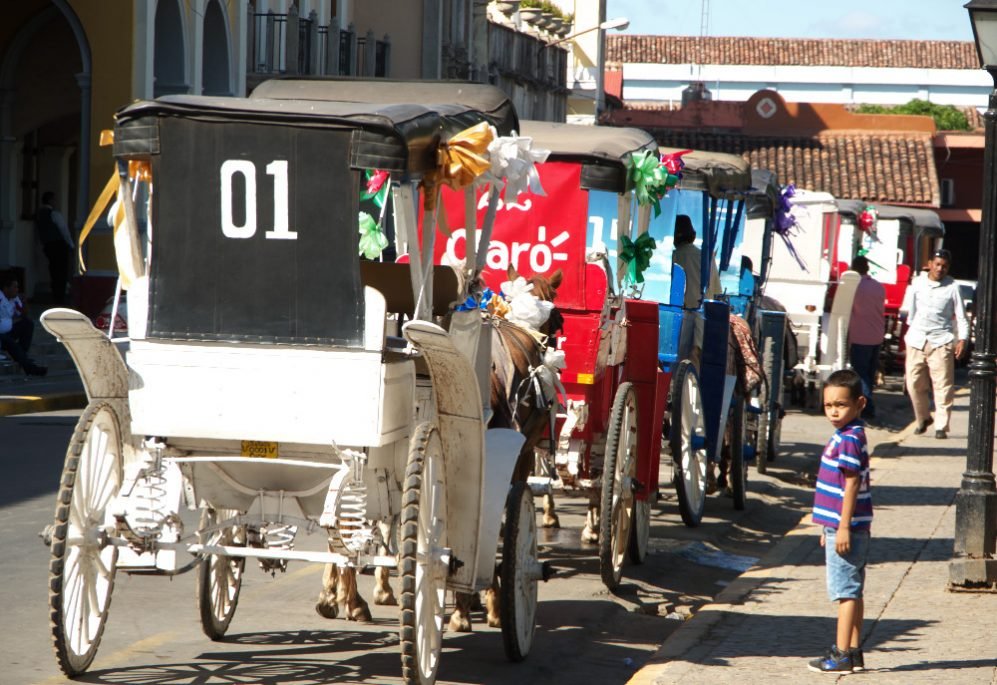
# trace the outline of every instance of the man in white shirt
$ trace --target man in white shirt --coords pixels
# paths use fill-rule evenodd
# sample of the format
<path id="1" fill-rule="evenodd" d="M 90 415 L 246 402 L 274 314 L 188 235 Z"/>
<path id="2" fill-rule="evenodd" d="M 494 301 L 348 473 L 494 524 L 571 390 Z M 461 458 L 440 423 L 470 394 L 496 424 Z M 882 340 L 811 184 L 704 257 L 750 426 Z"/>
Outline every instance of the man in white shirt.
<path id="1" fill-rule="evenodd" d="M 947 250 L 937 250 L 932 256 L 926 275 L 915 278 L 906 291 L 901 313 L 907 313 L 908 331 L 904 339 L 906 346 L 906 383 L 915 414 L 915 434 L 923 434 L 932 422 L 929 407 L 929 379 L 934 392 L 936 437 L 940 439 L 947 437 L 954 393 L 954 360 L 964 356 L 969 335 L 969 324 L 957 284 L 948 275 L 952 254 Z"/>
<path id="2" fill-rule="evenodd" d="M 687 310 L 695 310 L 699 308 L 703 299 L 715 299 L 722 291 L 715 262 L 711 257 L 709 279 L 705 292 L 702 288 L 702 252 L 694 243 L 697 235 L 689 215 L 680 214 L 676 216 L 673 239 L 674 248 L 672 256 L 673 265 L 681 266 L 685 274 L 686 282 L 683 307 Z M 686 352 L 698 369 L 703 337 L 703 319 L 693 311 L 687 311 L 683 319 L 682 336 L 680 343 L 680 351 Z"/>
<path id="3" fill-rule="evenodd" d="M 0 280 L 0 350 L 8 353 L 24 370 L 27 375 L 45 376 L 48 368 L 36 364 L 29 358 L 27 353 L 30 348 L 34 322 L 24 314 L 24 306 L 19 296 L 19 286 L 16 276 L 12 273 L 7 273 Z"/>

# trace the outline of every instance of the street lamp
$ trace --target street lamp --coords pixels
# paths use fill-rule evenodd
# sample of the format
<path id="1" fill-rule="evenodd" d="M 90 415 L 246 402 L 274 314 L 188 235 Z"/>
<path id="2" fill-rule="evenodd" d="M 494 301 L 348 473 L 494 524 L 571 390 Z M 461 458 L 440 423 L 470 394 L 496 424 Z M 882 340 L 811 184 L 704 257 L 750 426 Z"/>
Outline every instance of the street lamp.
<path id="1" fill-rule="evenodd" d="M 598 125 L 600 116 L 605 107 L 605 87 L 604 83 L 605 65 L 605 30 L 610 29 L 623 30 L 629 26 L 629 20 L 621 17 L 603 22 L 599 26 L 599 32 L 597 49 L 598 53 L 597 68 L 595 113 L 595 124 Z"/>
<path id="2" fill-rule="evenodd" d="M 997 74 L 997 0 L 972 0 L 964 6 L 969 12 L 980 63 L 994 79 L 995 87 L 990 96 L 988 110 L 984 115 L 985 139 L 982 213 L 980 231 L 980 255 L 977 294 L 976 342 L 969 367 L 970 391 L 969 431 L 966 467 L 956 499 L 956 523 L 953 559 L 950 564 L 950 580 L 953 585 L 976 586 L 997 584 L 997 560 L 994 556 L 997 539 L 997 488 L 993 471 L 995 396 L 997 392 L 997 355 L 995 351 L 995 299 L 997 295 L 997 184 Z"/>

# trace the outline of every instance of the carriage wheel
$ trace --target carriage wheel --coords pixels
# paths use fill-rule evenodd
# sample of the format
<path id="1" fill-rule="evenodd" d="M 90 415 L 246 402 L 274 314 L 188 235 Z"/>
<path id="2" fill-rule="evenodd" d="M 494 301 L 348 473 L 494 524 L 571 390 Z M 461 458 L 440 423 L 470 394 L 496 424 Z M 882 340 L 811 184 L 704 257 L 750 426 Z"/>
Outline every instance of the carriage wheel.
<path id="1" fill-rule="evenodd" d="M 632 564 L 642 564 L 646 558 L 650 533 L 651 499 L 650 498 L 641 500 L 635 499 L 633 504 L 631 532 L 628 549 L 628 555 Z"/>
<path id="2" fill-rule="evenodd" d="M 107 508 L 117 496 L 121 486 L 122 470 L 121 459 L 122 447 L 118 416 L 112 406 L 102 401 L 90 405 L 80 417 L 68 448 L 57 499 L 49 569 L 49 594 L 50 616 L 55 650 L 60 669 L 69 677 L 83 673 L 94 659 L 105 626 L 115 578 L 117 548 L 108 543 L 108 533 L 113 530 L 113 522 L 108 523 Z"/>
<path id="3" fill-rule="evenodd" d="M 686 526 L 695 527 L 701 522 L 705 506 L 708 455 L 706 454 L 704 416 L 697 375 L 693 364 L 686 359 L 680 363 L 674 376 L 670 392 L 671 432 L 670 442 L 675 471 L 675 480 L 681 517 Z"/>
<path id="4" fill-rule="evenodd" d="M 237 608 L 245 565 L 245 557 L 231 557 L 213 554 L 206 554 L 198 568 L 197 596 L 199 613 L 202 629 L 205 635 L 212 640 L 220 640 L 225 634 Z M 245 545 L 246 536 L 244 526 L 232 526 L 219 530 L 213 531 L 208 538 L 208 545 Z M 200 527 L 202 529 L 213 526 L 220 520 L 228 518 L 237 512 L 229 510 L 205 509 L 202 513 Z"/>
<path id="5" fill-rule="evenodd" d="M 606 439 L 601 491 L 599 535 L 600 569 L 603 582 L 609 590 L 615 590 L 621 581 L 622 569 L 629 544 L 634 493 L 633 489 L 637 463 L 637 398 L 631 383 L 622 383 L 617 390 L 613 405 Z"/>
<path id="6" fill-rule="evenodd" d="M 448 566 L 443 557 L 447 537 L 446 532 L 445 469 L 440 438 L 435 425 L 427 422 L 419 425 L 411 439 L 403 494 L 401 518 L 401 612 L 400 625 L 403 680 L 409 685 L 425 685 L 435 682 L 442 646 L 444 604 Z"/>
<path id="7" fill-rule="evenodd" d="M 537 555 L 536 511 L 532 492 L 524 482 L 515 482 L 506 499 L 506 515 L 503 538 L 502 561 L 500 580 L 500 613 L 503 642 L 507 658 L 514 662 L 522 661 L 529 653 L 536 627 L 537 583 L 541 576 Z"/>
<path id="8" fill-rule="evenodd" d="M 725 435 L 730 462 L 728 477 L 733 496 L 733 502 L 735 510 L 742 510 L 746 507 L 747 487 L 747 463 L 744 458 L 745 430 L 745 420 L 744 401 L 740 394 L 734 393 L 733 404 L 729 413 L 727 430 Z"/>

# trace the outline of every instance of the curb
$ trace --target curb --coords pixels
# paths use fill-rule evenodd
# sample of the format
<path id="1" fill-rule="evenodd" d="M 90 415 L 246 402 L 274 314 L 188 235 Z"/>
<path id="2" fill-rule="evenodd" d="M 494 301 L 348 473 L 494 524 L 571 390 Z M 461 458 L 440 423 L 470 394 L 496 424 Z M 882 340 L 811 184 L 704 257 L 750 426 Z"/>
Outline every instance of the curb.
<path id="1" fill-rule="evenodd" d="M 807 542 L 816 544 L 817 536 L 815 527 L 806 522 L 809 514 L 805 514 L 797 525 L 792 529 L 753 567 L 733 581 L 717 595 L 714 601 L 704 605 L 683 625 L 670 635 L 644 666 L 628 681 L 626 685 L 651 685 L 667 674 L 669 665 L 682 663 L 675 660 L 689 652 L 704 639 L 713 628 L 724 619 L 727 611 L 730 607 L 741 604 L 754 591 L 772 577 L 774 569 L 786 565 L 787 560 L 796 558 Z"/>
<path id="2" fill-rule="evenodd" d="M 77 409 L 85 407 L 88 401 L 86 393 L 81 391 L 48 394 L 44 396 L 0 396 L 0 417 L 21 414 L 69 409 Z"/>
<path id="3" fill-rule="evenodd" d="M 693 663 L 678 660 L 693 651 L 726 616 L 730 608 L 743 604 L 746 598 L 771 578 L 776 577 L 774 570 L 784 565 L 796 565 L 804 555 L 801 551 L 808 542 L 815 543 L 818 538 L 817 528 L 809 522 L 810 513 L 806 512 L 795 526 L 755 565 L 732 582 L 717 595 L 712 602 L 705 604 L 689 619 L 669 636 L 645 664 L 628 680 L 626 685 L 654 685 L 658 683 L 673 682 L 683 674 L 679 671 L 682 666 L 691 667 Z M 902 442 L 912 434 L 916 423 L 912 421 L 894 440 L 877 444 L 870 456 L 870 466 L 874 467 L 876 462 L 883 458 L 897 457 L 903 454 Z M 672 680 L 664 680 L 667 675 Z"/>

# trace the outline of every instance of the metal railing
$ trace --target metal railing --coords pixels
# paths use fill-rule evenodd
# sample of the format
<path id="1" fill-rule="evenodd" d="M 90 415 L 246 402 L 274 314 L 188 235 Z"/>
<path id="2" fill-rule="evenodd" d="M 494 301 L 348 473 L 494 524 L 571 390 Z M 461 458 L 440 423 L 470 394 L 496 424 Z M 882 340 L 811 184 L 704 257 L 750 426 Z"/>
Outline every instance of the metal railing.
<path id="1" fill-rule="evenodd" d="M 280 74 L 321 75 L 357 75 L 387 78 L 390 72 L 390 40 L 387 35 L 382 39 L 376 39 L 372 30 L 361 36 L 352 24 L 343 30 L 335 18 L 326 26 L 319 25 L 316 12 L 312 11 L 307 18 L 301 18 L 293 5 L 289 14 L 279 14 L 272 12 L 256 13 L 251 4 L 249 8 L 251 29 L 248 44 L 248 69 L 251 74 L 264 75 Z"/>

